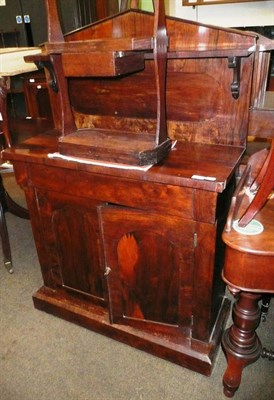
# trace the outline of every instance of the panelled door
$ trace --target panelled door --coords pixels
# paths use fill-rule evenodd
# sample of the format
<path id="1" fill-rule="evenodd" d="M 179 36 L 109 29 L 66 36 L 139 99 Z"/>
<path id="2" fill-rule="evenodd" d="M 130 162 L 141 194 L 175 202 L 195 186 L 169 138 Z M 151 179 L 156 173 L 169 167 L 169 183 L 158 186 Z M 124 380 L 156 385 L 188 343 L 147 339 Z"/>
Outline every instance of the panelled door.
<path id="1" fill-rule="evenodd" d="M 105 255 L 106 270 L 105 274 L 107 278 L 110 311 L 112 322 L 135 325 L 146 324 L 163 324 L 175 327 L 183 327 L 190 326 L 192 317 L 193 274 L 194 266 L 194 252 L 195 222 L 168 215 L 164 215 L 116 206 L 106 206 L 101 208 L 101 224 Z"/>
<path id="2" fill-rule="evenodd" d="M 97 208 L 100 203 L 80 197 L 37 189 L 36 194 L 36 199 L 39 209 L 39 216 L 43 229 L 41 233 L 44 249 L 44 253 L 47 258 L 45 268 L 47 269 L 46 274 L 50 274 L 56 287 L 62 287 L 70 293 L 76 292 L 85 295 L 92 301 L 103 303 L 105 298 L 104 281 L 104 265 L 103 252 L 100 239 L 100 229 L 99 229 Z"/>

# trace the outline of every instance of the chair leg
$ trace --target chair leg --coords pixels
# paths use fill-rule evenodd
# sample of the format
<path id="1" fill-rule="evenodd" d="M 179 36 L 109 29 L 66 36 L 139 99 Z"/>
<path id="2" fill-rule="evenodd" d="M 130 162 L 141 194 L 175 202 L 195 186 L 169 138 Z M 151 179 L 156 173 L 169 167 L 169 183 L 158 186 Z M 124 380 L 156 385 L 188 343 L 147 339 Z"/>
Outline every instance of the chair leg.
<path id="1" fill-rule="evenodd" d="M 270 361 L 274 361 L 274 351 L 270 349 L 263 348 L 262 351 L 261 356 L 262 358 L 266 358 Z"/>
<path id="2" fill-rule="evenodd" d="M 261 321 L 265 322 L 269 309 L 272 295 L 264 295 L 262 299 L 261 310 Z M 269 360 L 270 361 L 274 361 L 274 351 L 271 349 L 263 348 L 262 351 L 262 355 L 261 353 L 262 358 L 265 358 Z"/>
<path id="3" fill-rule="evenodd" d="M 266 320 L 267 315 L 269 310 L 271 298 L 271 295 L 264 295 L 262 299 L 261 310 L 261 318 L 262 322 L 265 322 Z"/>
<path id="4" fill-rule="evenodd" d="M 0 201 L 0 233 L 2 244 L 3 253 L 4 259 L 4 264 L 9 273 L 13 273 L 10 244 L 6 222 L 5 215 L 2 205 Z"/>
<path id="5" fill-rule="evenodd" d="M 233 324 L 230 328 L 226 330 L 223 336 L 222 343 L 227 360 L 227 368 L 223 377 L 224 393 L 227 397 L 233 397 L 234 394 L 239 387 L 241 382 L 242 370 L 248 365 L 256 361 L 261 356 L 261 343 L 255 331 L 259 324 L 260 320 L 260 309 L 258 305 L 261 295 L 250 293 L 240 292 L 238 300 L 234 304 L 232 312 Z"/>

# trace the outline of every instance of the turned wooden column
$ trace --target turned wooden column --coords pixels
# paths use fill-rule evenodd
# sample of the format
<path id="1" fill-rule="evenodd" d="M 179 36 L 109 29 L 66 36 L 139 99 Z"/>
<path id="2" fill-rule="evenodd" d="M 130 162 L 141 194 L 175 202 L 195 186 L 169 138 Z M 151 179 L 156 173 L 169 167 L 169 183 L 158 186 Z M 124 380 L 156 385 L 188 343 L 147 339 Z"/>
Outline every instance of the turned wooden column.
<path id="1" fill-rule="evenodd" d="M 230 290 L 234 295 L 238 294 L 238 298 L 233 306 L 232 315 L 233 323 L 231 327 L 225 331 L 222 342 L 228 365 L 223 378 L 224 394 L 228 397 L 232 397 L 240 385 L 242 372 L 246 366 L 254 362 L 260 357 L 261 351 L 261 343 L 255 331 L 259 324 L 260 320 L 260 309 L 258 305 L 261 295 L 256 293 L 238 292 L 240 291 Z"/>

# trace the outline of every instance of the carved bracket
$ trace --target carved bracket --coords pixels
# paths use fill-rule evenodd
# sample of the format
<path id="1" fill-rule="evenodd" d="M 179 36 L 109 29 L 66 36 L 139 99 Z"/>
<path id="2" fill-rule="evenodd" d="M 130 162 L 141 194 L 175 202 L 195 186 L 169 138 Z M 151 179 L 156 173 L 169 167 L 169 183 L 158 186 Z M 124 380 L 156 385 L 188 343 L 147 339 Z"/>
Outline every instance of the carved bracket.
<path id="1" fill-rule="evenodd" d="M 49 85 L 52 90 L 57 93 L 59 89 L 58 86 L 56 77 L 54 69 L 52 63 L 49 61 L 41 60 L 37 62 L 37 67 L 40 68 L 46 68 L 48 71 L 50 75 L 50 80 Z"/>
<path id="2" fill-rule="evenodd" d="M 231 85 L 231 89 L 232 95 L 234 99 L 238 99 L 239 95 L 240 87 L 240 76 L 241 62 L 241 58 L 239 57 L 228 57 L 228 66 L 229 68 L 233 68 L 233 80 Z"/>

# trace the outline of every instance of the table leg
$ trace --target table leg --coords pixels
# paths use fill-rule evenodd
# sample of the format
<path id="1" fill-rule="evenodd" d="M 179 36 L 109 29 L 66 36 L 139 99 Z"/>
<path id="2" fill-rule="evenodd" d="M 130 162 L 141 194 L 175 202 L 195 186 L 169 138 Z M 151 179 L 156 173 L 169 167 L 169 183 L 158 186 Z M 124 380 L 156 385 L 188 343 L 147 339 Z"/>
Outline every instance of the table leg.
<path id="1" fill-rule="evenodd" d="M 240 291 L 238 300 L 234 304 L 232 312 L 233 324 L 230 328 L 225 331 L 222 342 L 223 347 L 228 363 L 227 368 L 223 377 L 224 393 L 227 397 L 232 397 L 240 385 L 242 372 L 246 366 L 256 361 L 261 356 L 261 343 L 255 331 L 259 324 L 260 320 L 260 309 L 258 305 L 261 295 L 249 293 L 241 292 Z"/>

